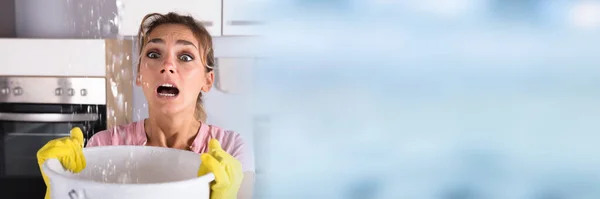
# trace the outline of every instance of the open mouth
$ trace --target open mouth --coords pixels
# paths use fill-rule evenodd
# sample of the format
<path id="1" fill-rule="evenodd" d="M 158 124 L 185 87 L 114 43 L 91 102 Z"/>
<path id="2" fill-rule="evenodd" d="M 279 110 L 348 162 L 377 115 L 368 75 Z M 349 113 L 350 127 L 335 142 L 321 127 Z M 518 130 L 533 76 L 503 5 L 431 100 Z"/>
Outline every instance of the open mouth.
<path id="1" fill-rule="evenodd" d="M 173 84 L 169 84 L 167 83 L 161 85 L 157 88 L 157 92 L 158 96 L 165 97 L 176 97 L 179 93 L 179 89 L 175 86 Z"/>

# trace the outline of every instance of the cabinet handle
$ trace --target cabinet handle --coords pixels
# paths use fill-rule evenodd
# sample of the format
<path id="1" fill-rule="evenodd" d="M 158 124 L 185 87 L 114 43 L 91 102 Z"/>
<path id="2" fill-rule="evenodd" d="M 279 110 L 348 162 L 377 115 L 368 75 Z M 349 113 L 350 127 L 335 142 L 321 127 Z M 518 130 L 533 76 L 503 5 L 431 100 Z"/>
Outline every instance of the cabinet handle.
<path id="1" fill-rule="evenodd" d="M 201 22 L 205 27 L 209 27 L 213 26 L 213 22 L 211 21 L 201 21 Z"/>
<path id="2" fill-rule="evenodd" d="M 76 122 L 95 121 L 99 119 L 99 115 L 95 114 L 70 114 L 48 113 L 16 113 L 0 112 L 0 119 L 1 121 L 36 122 Z"/>
<path id="3" fill-rule="evenodd" d="M 70 133 L 53 134 L 54 133 L 8 133 L 7 136 L 41 136 L 59 137 L 69 137 L 70 135 Z"/>
<path id="4" fill-rule="evenodd" d="M 229 23 L 227 24 L 231 25 L 235 25 L 233 26 L 239 25 L 243 26 L 244 25 L 261 25 L 264 23 L 260 21 L 244 20 L 232 20 L 227 22 Z"/>

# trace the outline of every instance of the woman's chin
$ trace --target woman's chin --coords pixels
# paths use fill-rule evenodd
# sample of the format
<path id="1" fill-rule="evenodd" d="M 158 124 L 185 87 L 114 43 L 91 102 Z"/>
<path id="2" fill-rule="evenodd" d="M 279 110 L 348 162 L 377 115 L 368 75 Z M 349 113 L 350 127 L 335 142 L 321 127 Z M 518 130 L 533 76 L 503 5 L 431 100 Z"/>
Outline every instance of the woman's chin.
<path id="1" fill-rule="evenodd" d="M 160 113 L 164 116 L 173 117 L 178 115 L 184 112 L 184 108 L 180 107 L 167 105 L 168 106 L 165 106 L 161 107 Z"/>
<path id="2" fill-rule="evenodd" d="M 165 115 L 172 116 L 185 111 L 185 104 L 184 106 L 183 102 L 175 103 L 177 101 L 157 101 L 159 102 L 154 104 L 156 105 L 153 107 L 156 111 L 152 111 Z"/>

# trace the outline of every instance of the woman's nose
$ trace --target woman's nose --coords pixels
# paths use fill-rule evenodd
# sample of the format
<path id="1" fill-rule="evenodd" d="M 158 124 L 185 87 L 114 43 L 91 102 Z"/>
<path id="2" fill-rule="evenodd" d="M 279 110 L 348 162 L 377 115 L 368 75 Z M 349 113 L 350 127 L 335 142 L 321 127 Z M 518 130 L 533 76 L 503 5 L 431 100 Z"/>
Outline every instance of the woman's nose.
<path id="1" fill-rule="evenodd" d="M 168 72 L 172 74 L 173 74 L 176 72 L 172 69 L 164 69 L 164 68 L 159 72 L 162 73 Z"/>
<path id="2" fill-rule="evenodd" d="M 171 58 L 174 56 L 167 56 L 164 60 L 162 67 L 160 71 L 160 73 L 164 73 L 168 72 L 172 74 L 174 74 L 176 72 L 175 61 Z"/>

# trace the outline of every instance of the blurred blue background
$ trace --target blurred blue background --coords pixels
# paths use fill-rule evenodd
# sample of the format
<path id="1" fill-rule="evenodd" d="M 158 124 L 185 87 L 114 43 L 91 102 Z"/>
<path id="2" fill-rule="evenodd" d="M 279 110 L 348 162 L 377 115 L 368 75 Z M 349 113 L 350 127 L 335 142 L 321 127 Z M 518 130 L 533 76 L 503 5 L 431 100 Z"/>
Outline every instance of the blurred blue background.
<path id="1" fill-rule="evenodd" d="M 263 12 L 271 21 L 265 35 L 268 58 L 262 59 L 255 73 L 256 91 L 254 96 L 255 112 L 263 115 L 254 139 L 259 172 L 256 196 L 263 199 L 278 198 L 378 199 L 397 198 L 432 199 L 575 199 L 600 198 L 600 159 L 597 154 L 600 150 L 600 66 L 600 1 L 588 0 L 429 0 L 410 1 L 378 0 L 324 0 L 318 1 L 268 1 Z"/>

